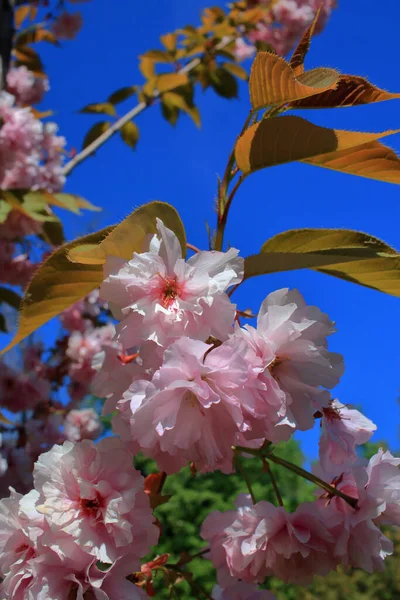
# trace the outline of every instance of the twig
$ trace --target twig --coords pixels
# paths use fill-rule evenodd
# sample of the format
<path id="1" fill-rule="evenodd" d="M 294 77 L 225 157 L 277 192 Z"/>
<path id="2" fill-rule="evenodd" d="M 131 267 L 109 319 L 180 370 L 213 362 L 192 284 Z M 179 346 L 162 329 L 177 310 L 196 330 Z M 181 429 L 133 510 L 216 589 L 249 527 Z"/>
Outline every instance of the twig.
<path id="1" fill-rule="evenodd" d="M 257 503 L 248 475 L 245 469 L 241 463 L 239 455 L 235 455 L 235 465 L 240 474 L 245 482 L 252 500 L 253 504 Z"/>
<path id="2" fill-rule="evenodd" d="M 358 501 L 356 498 L 349 496 L 321 479 L 319 477 L 284 459 L 276 456 L 268 449 L 266 451 L 249 448 L 242 446 L 236 446 L 235 449 L 241 452 L 255 456 L 262 460 L 266 459 L 291 471 L 325 490 L 330 496 L 336 496 L 341 498 L 349 504 L 352 508 L 357 509 L 358 505 Z"/>
<path id="3" fill-rule="evenodd" d="M 279 506 L 283 507 L 284 505 L 283 500 L 278 487 L 276 479 L 269 464 L 265 459 L 264 462 L 264 469 L 268 474 L 271 480 L 271 481 Z"/>
<path id="4" fill-rule="evenodd" d="M 159 91 L 155 90 L 152 96 L 152 102 L 141 102 L 139 103 L 119 119 L 109 128 L 84 149 L 68 162 L 63 169 L 63 174 L 68 175 L 74 168 L 97 150 L 127 123 L 136 117 L 153 104 L 153 101 L 158 99 L 161 95 Z M 177 72 L 177 74 L 188 74 L 196 68 L 201 62 L 201 58 L 195 58 Z M 230 44 L 235 38 L 229 37 L 215 46 L 215 50 L 221 50 Z"/>

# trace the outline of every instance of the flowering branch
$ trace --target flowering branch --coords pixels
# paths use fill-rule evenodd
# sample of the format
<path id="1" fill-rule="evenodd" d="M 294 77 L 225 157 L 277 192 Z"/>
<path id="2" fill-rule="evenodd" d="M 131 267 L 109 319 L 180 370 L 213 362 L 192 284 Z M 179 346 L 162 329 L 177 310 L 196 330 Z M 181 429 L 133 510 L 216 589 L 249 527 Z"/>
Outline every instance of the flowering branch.
<path id="1" fill-rule="evenodd" d="M 259 458 L 262 460 L 266 459 L 287 469 L 306 479 L 325 490 L 330 495 L 339 497 L 346 501 L 352 508 L 356 509 L 358 506 L 358 500 L 345 494 L 331 485 L 327 483 L 315 475 L 282 458 L 276 456 L 272 454 L 272 450 L 254 449 L 241 446 L 236 446 L 235 449 L 243 453 L 250 454 Z"/>
<path id="2" fill-rule="evenodd" d="M 64 176 L 68 175 L 75 167 L 86 159 L 103 145 L 116 133 L 121 130 L 124 125 L 132 120 L 148 108 L 154 104 L 154 102 L 160 98 L 161 94 L 158 90 L 154 90 L 151 99 L 147 101 L 141 101 L 134 107 L 119 119 L 91 143 L 73 158 L 64 166 L 63 171 Z M 177 75 L 182 75 L 189 74 L 197 67 L 201 64 L 201 58 L 197 57 L 177 71 Z M 215 50 L 221 50 L 231 44 L 234 38 L 228 37 L 215 46 Z"/>

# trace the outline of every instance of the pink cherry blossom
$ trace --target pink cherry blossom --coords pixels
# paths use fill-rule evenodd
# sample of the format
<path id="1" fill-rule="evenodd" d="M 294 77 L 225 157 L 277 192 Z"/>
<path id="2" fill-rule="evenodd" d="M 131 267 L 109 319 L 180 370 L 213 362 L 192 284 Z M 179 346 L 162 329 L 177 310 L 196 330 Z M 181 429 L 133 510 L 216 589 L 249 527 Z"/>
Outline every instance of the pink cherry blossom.
<path id="1" fill-rule="evenodd" d="M 35 465 L 34 474 L 35 487 L 40 493 L 37 509 L 43 514 L 51 527 L 68 535 L 87 553 L 106 563 L 111 563 L 121 556 L 127 553 L 142 557 L 157 540 L 159 532 L 153 521 L 148 497 L 144 491 L 144 478 L 134 469 L 132 456 L 116 438 L 105 438 L 96 445 L 88 440 L 76 443 L 66 442 L 61 446 L 55 446 L 48 452 L 41 455 Z"/>
<path id="2" fill-rule="evenodd" d="M 35 220 L 15 209 L 11 209 L 4 223 L 0 223 L 0 239 L 12 241 L 17 239 L 21 239 L 29 235 L 39 235 L 42 231 L 43 223 Z"/>
<path id="3" fill-rule="evenodd" d="M 337 400 L 333 400 L 327 408 L 323 408 L 321 422 L 322 431 L 320 441 L 320 459 L 323 470 L 336 475 L 339 475 L 345 470 L 343 465 L 350 465 L 357 460 L 356 445 L 364 444 L 368 441 L 376 429 L 376 425 L 357 410 L 349 408 L 341 403 Z"/>
<path id="4" fill-rule="evenodd" d="M 64 433 L 68 441 L 77 442 L 86 439 L 94 440 L 99 436 L 102 431 L 102 425 L 99 416 L 95 410 L 91 408 L 85 409 L 74 409 L 69 412 L 64 422 Z"/>
<path id="5" fill-rule="evenodd" d="M 336 566 L 338 562 L 333 553 L 334 539 L 329 532 L 324 521 L 324 514 L 315 503 L 305 503 L 300 505 L 294 513 L 287 513 L 283 507 L 276 507 L 265 501 L 261 501 L 253 506 L 239 506 L 235 515 L 228 513 L 231 523 L 228 527 L 224 516 L 214 512 L 204 521 L 201 535 L 210 543 L 211 551 L 216 547 L 217 561 L 214 565 L 222 571 L 219 575 L 219 584 L 225 586 L 227 579 L 226 568 L 232 577 L 251 583 L 262 582 L 266 576 L 275 575 L 283 581 L 303 585 L 310 583 L 316 574 L 325 575 Z M 225 558 L 221 564 L 221 554 Z"/>
<path id="6" fill-rule="evenodd" d="M 0 501 L 0 574 L 4 580 L 0 586 L 0 593 L 2 597 L 11 583 L 15 572 L 21 569 L 29 561 L 36 556 L 36 540 L 43 533 L 44 521 L 43 516 L 36 512 L 35 505 L 38 494 L 33 490 L 23 497 L 10 487 L 10 496 Z"/>
<path id="7" fill-rule="evenodd" d="M 255 30 L 251 31 L 248 36 L 251 42 L 265 42 L 272 45 L 279 54 L 284 55 L 288 53 L 298 42 L 303 33 L 312 22 L 319 8 L 321 7 L 321 13 L 316 28 L 316 33 L 320 32 L 324 27 L 332 11 L 336 4 L 336 0 L 325 0 L 322 4 L 320 0 L 279 0 L 273 3 L 271 10 L 266 13 L 266 19 L 257 24 Z M 260 4 L 270 4 L 265 0 L 253 1 L 253 5 Z"/>
<path id="8" fill-rule="evenodd" d="M 238 435 L 249 428 L 242 414 L 240 397 L 247 378 L 247 364 L 238 350 L 224 344 L 210 351 L 211 347 L 203 342 L 182 337 L 165 351 L 163 364 L 150 381 L 143 380 L 135 381 L 124 395 L 124 399 L 117 404 L 119 414 L 114 421 L 115 430 L 127 441 L 132 441 L 146 454 L 156 459 L 161 470 L 172 473 L 191 461 L 195 462 L 197 469 L 203 471 L 219 469 L 227 473 L 232 472 L 232 447 Z"/>
<path id="9" fill-rule="evenodd" d="M 96 372 L 92 365 L 94 357 L 99 353 L 104 345 L 112 343 L 115 329 L 112 324 L 88 330 L 83 333 L 78 331 L 74 331 L 69 338 L 66 355 L 71 361 L 68 373 L 72 381 L 71 392 L 76 385 L 75 394 L 75 398 L 73 393 L 70 394 L 74 400 L 81 400 L 89 391 L 90 385 Z"/>
<path id="10" fill-rule="evenodd" d="M 11 68 L 7 74 L 7 91 L 15 97 L 17 106 L 29 106 L 40 102 L 45 92 L 49 91 L 49 80 L 45 77 L 37 77 L 35 74 L 28 70 L 26 66 L 22 65 L 22 66 Z"/>
<path id="11" fill-rule="evenodd" d="M 56 135 L 58 127 L 53 123 L 44 123 L 35 117 L 29 108 L 20 108 L 15 106 L 15 97 L 5 92 L 0 92 L 0 117 L 2 124 L 0 131 L 0 188 L 4 190 L 15 189 L 46 190 L 50 192 L 61 191 L 65 178 L 62 172 L 63 156 L 61 152 L 66 143 L 64 138 Z"/>
<path id="12" fill-rule="evenodd" d="M 128 355 L 124 351 L 122 345 L 115 343 L 111 345 L 105 345 L 100 353 L 95 356 L 92 365 L 97 373 L 93 380 L 91 388 L 92 392 L 99 398 L 106 398 L 103 409 L 103 414 L 110 414 L 116 410 L 117 402 L 123 398 L 124 392 L 126 392 L 134 381 L 139 380 L 150 380 L 154 374 L 162 364 L 163 354 L 162 348 L 152 341 L 147 341 L 141 346 L 139 351 Z"/>
<path id="13" fill-rule="evenodd" d="M 323 508 L 325 524 L 335 541 L 334 553 L 343 565 L 362 569 L 368 572 L 384 570 L 384 560 L 386 556 L 392 554 L 393 544 L 381 531 L 377 526 L 378 518 L 386 512 L 386 501 L 382 492 L 385 488 L 385 474 L 379 483 L 379 473 L 372 474 L 371 485 L 369 479 L 375 461 L 373 461 L 370 470 L 361 459 L 357 464 L 352 465 L 352 470 L 345 472 L 332 480 L 331 484 L 341 492 L 358 501 L 357 507 L 354 508 L 341 498 L 324 494 L 317 503 Z M 389 499 L 391 495 L 391 483 L 399 484 L 399 479 L 392 481 L 389 478 L 387 490 Z M 329 482 L 329 478 L 325 475 L 325 479 Z M 376 464 L 380 462 L 379 457 Z"/>
<path id="14" fill-rule="evenodd" d="M 115 317 L 123 320 L 117 327 L 118 338 L 128 350 L 143 340 L 151 339 L 164 346 L 183 335 L 205 341 L 210 335 L 222 340 L 228 338 L 235 316 L 235 306 L 230 301 L 224 290 L 242 280 L 244 260 L 237 257 L 238 251 L 232 248 L 227 252 L 200 252 L 190 258 L 185 263 L 179 241 L 174 233 L 163 225 L 161 220 L 157 219 L 158 237 L 154 236 L 150 243 L 150 251 L 139 254 L 134 252 L 133 258 L 127 262 L 115 257 L 108 257 L 105 266 L 105 279 L 100 289 L 100 296 L 109 302 Z"/>
<path id="15" fill-rule="evenodd" d="M 61 313 L 60 318 L 62 324 L 64 328 L 71 332 L 76 331 L 83 333 L 91 328 L 93 320 L 100 314 L 101 304 L 99 301 L 99 294 L 98 290 L 93 290 L 89 295 L 73 304 L 73 305 Z"/>
<path id="16" fill-rule="evenodd" d="M 15 286 L 20 286 L 25 287 L 32 277 L 33 274 L 37 267 L 37 265 L 32 263 L 31 262 L 26 254 L 15 255 L 16 247 L 12 242 L 0 239 L 0 282 Z"/>
<path id="17" fill-rule="evenodd" d="M 380 517 L 374 521 L 382 524 L 386 524 L 400 526 L 400 458 L 393 457 L 391 453 L 380 448 L 378 453 L 371 458 L 367 467 L 368 480 L 366 488 L 369 494 L 385 501 L 385 508 Z"/>
<path id="18" fill-rule="evenodd" d="M 4 361 L 0 361 L 0 405 L 15 413 L 20 411 L 32 409 L 40 403 L 48 401 L 50 390 L 50 382 L 43 378 L 38 377 L 38 371 L 28 372 L 19 371 L 7 365 Z"/>
<path id="19" fill-rule="evenodd" d="M 53 23 L 51 29 L 56 38 L 62 40 L 73 40 L 82 27 L 83 21 L 82 17 L 80 12 L 70 13 L 63 11 L 57 18 Z"/>
<path id="20" fill-rule="evenodd" d="M 138 587 L 128 581 L 126 577 L 140 567 L 137 557 L 128 555 L 116 561 L 108 570 L 102 571 L 97 567 L 95 558 L 89 555 L 71 541 L 61 537 L 56 538 L 58 545 L 51 544 L 51 536 L 47 535 L 47 546 L 43 542 L 43 538 L 39 539 L 36 550 L 36 556 L 22 565 L 16 565 L 12 570 L 12 575 L 3 582 L 2 586 L 7 598 L 11 600 L 81 600 L 85 599 L 102 600 L 141 600 L 147 597 Z"/>
<path id="21" fill-rule="evenodd" d="M 232 585 L 225 589 L 223 589 L 217 585 L 213 588 L 212 595 L 213 600 L 276 600 L 276 597 L 272 593 L 267 590 L 261 590 L 255 585 L 244 582 L 239 582 L 232 579 Z"/>
<path id="22" fill-rule="evenodd" d="M 245 60 L 253 57 L 256 51 L 255 46 L 246 43 L 242 38 L 238 38 L 235 43 L 235 46 L 233 51 L 235 56 L 236 61 L 241 62 Z"/>
<path id="23" fill-rule="evenodd" d="M 321 388 L 330 388 L 337 384 L 343 371 L 342 357 L 336 353 L 328 352 L 326 338 L 334 331 L 332 322 L 318 308 L 306 305 L 300 294 L 295 290 L 282 289 L 272 293 L 262 303 L 258 316 L 256 329 L 248 325 L 244 328 L 237 328 L 228 343 L 234 346 L 244 341 L 247 345 L 246 358 L 259 383 L 252 382 L 253 406 L 248 401 L 246 406 L 251 416 L 251 430 L 245 435 L 249 439 L 264 437 L 274 442 L 287 440 L 296 429 L 305 430 L 312 428 L 314 424 L 314 414 L 329 406 L 330 392 Z"/>

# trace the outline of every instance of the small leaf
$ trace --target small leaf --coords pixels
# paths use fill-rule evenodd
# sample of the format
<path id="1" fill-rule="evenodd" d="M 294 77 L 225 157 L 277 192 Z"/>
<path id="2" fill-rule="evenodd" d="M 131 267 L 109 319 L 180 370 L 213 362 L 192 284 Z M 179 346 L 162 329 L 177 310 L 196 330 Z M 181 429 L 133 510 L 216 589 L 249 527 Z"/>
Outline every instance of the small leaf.
<path id="1" fill-rule="evenodd" d="M 97 212 L 102 210 L 101 208 L 94 205 L 85 199 L 77 195 L 64 193 L 57 193 L 55 194 L 46 194 L 46 198 L 48 203 L 54 205 L 67 209 L 76 214 L 81 214 L 79 209 L 84 209 Z"/>
<path id="2" fill-rule="evenodd" d="M 4 302 L 13 308 L 19 310 L 21 302 L 21 298 L 18 293 L 11 289 L 6 287 L 0 286 L 0 303 Z"/>
<path id="3" fill-rule="evenodd" d="M 311 72 L 305 73 L 297 78 L 289 64 L 282 58 L 268 52 L 259 52 L 253 63 L 250 75 L 250 98 L 254 110 L 258 110 L 267 106 L 295 101 L 336 87 L 340 75 L 335 70 L 325 68 L 315 69 Z"/>
<path id="4" fill-rule="evenodd" d="M 128 87 L 124 87 L 117 90 L 111 94 L 108 98 L 108 102 L 114 105 L 122 102 L 133 96 L 137 90 L 137 86 L 130 86 Z"/>
<path id="5" fill-rule="evenodd" d="M 22 24 L 26 18 L 27 18 L 30 13 L 30 8 L 29 3 L 28 5 L 24 5 L 19 7 L 16 9 L 14 14 L 15 24 L 16 28 L 19 29 Z"/>
<path id="6" fill-rule="evenodd" d="M 295 76 L 301 75 L 304 71 L 304 61 L 310 47 L 312 38 L 314 33 L 315 27 L 320 17 L 321 6 L 317 11 L 313 21 L 307 30 L 306 30 L 301 39 L 290 60 L 290 66 L 292 69 Z"/>
<path id="7" fill-rule="evenodd" d="M 226 62 L 221 65 L 225 70 L 226 70 L 233 74 L 235 76 L 242 80 L 247 81 L 248 79 L 248 74 L 246 70 L 238 64 L 236 63 Z"/>
<path id="8" fill-rule="evenodd" d="M 14 49 L 14 53 L 16 58 L 16 62 L 15 66 L 25 65 L 29 70 L 38 75 L 43 74 L 43 66 L 40 58 L 37 52 L 31 48 L 27 46 L 20 46 Z"/>
<path id="9" fill-rule="evenodd" d="M 349 75 L 340 75 L 336 89 L 329 90 L 304 99 L 295 101 L 290 104 L 291 108 L 299 109 L 312 108 L 332 108 L 354 106 L 379 102 L 400 98 L 400 94 L 388 92 L 375 86 L 362 77 Z"/>
<path id="10" fill-rule="evenodd" d="M 179 117 L 180 110 L 172 103 L 171 103 L 168 97 L 171 92 L 168 92 L 162 96 L 161 101 L 161 109 L 163 117 L 174 127 Z"/>
<path id="11" fill-rule="evenodd" d="M 3 197 L 10 205 L 13 208 L 35 220 L 40 222 L 53 221 L 58 220 L 48 207 L 46 198 L 44 193 L 38 192 L 30 192 L 26 193 L 22 190 L 15 190 L 11 191 L 3 191 Z"/>
<path id="12" fill-rule="evenodd" d="M 288 231 L 277 235 L 266 242 L 262 247 L 261 254 L 250 257 L 245 262 L 245 276 L 250 277 L 256 274 L 303 268 L 308 268 L 362 285 L 396 296 L 400 296 L 400 256 L 396 250 L 374 236 L 352 230 L 318 229 L 303 229 Z"/>
<path id="13" fill-rule="evenodd" d="M 188 76 L 185 74 L 173 73 L 164 74 L 160 75 L 157 79 L 157 88 L 160 94 L 187 84 L 189 81 Z"/>
<path id="14" fill-rule="evenodd" d="M 141 252 L 147 235 L 156 233 L 156 217 L 160 218 L 168 228 L 174 231 L 181 244 L 183 256 L 186 252 L 186 241 L 185 230 L 177 212 L 173 207 L 164 202 L 154 201 L 137 209 L 123 221 L 112 229 L 109 235 L 98 245 L 86 245 L 82 246 L 75 245 L 73 249 L 69 251 L 69 259 L 84 264 L 104 264 L 107 256 L 117 256 L 127 260 L 131 258 L 134 252 Z"/>
<path id="15" fill-rule="evenodd" d="M 146 79 L 150 79 L 154 77 L 155 75 L 155 64 L 154 60 L 145 56 L 142 56 L 139 64 L 139 68 L 141 72 Z"/>
<path id="16" fill-rule="evenodd" d="M 367 178 L 395 184 L 400 184 L 400 158 L 393 150 L 377 141 L 347 149 L 314 157 L 303 161 L 308 164 Z"/>
<path id="17" fill-rule="evenodd" d="M 94 124 L 87 133 L 84 139 L 82 147 L 84 149 L 97 139 L 103 133 L 108 130 L 111 125 L 109 121 L 102 121 Z"/>
<path id="18" fill-rule="evenodd" d="M 4 199 L 0 199 L 0 223 L 4 223 L 9 213 L 12 209 L 11 205 L 5 200 Z"/>
<path id="19" fill-rule="evenodd" d="M 238 86 L 236 78 L 229 72 L 225 69 L 221 67 L 218 67 L 210 72 L 210 83 L 215 92 L 222 97 L 229 99 L 236 98 L 238 97 Z"/>
<path id="20" fill-rule="evenodd" d="M 112 116 L 116 116 L 115 106 L 110 102 L 104 102 L 102 103 L 98 103 L 90 104 L 81 109 L 79 112 L 85 114 L 87 113 L 92 114 L 106 114 Z"/>
<path id="21" fill-rule="evenodd" d="M 102 280 L 102 267 L 95 265 L 91 266 L 72 263 L 67 259 L 67 251 L 77 244 L 98 242 L 102 240 L 111 228 L 108 228 L 65 245 L 58 249 L 39 266 L 27 288 L 21 305 L 19 326 L 16 334 L 11 342 L 2 352 L 6 352 L 51 319 L 96 288 Z"/>
<path id="22" fill-rule="evenodd" d="M 57 247 L 63 244 L 65 240 L 62 223 L 59 221 L 55 221 L 53 222 L 47 222 L 43 224 L 42 229 L 42 237 L 50 246 Z"/>
<path id="23" fill-rule="evenodd" d="M 140 58 L 145 57 L 157 62 L 166 63 L 173 61 L 173 58 L 166 52 L 159 50 L 150 50 L 140 57 Z"/>
<path id="24" fill-rule="evenodd" d="M 276 118 L 265 119 L 247 129 L 236 143 L 235 154 L 237 164 L 244 174 L 250 173 L 263 168 L 298 160 L 302 160 L 339 150 L 344 150 L 361 144 L 365 144 L 380 138 L 396 133 L 398 131 L 389 131 L 381 133 L 362 133 L 330 129 L 318 126 L 299 117 L 291 116 L 284 116 Z"/>
<path id="25" fill-rule="evenodd" d="M 177 35 L 174 33 L 169 33 L 164 35 L 160 36 L 160 39 L 165 48 L 170 52 L 176 51 Z"/>
<path id="26" fill-rule="evenodd" d="M 55 45 L 58 45 L 58 41 L 52 32 L 42 27 L 34 26 L 30 26 L 30 27 L 21 32 L 17 34 L 15 43 L 16 47 L 39 42 L 44 41 L 48 42 Z"/>
<path id="27" fill-rule="evenodd" d="M 193 100 L 193 89 L 188 90 L 187 88 L 178 88 L 176 91 L 163 94 L 162 99 L 165 104 L 169 107 L 179 109 L 188 114 L 193 120 L 196 125 L 200 128 L 201 122 L 200 114 L 198 108 L 194 105 Z"/>
<path id="28" fill-rule="evenodd" d="M 123 125 L 120 131 L 121 138 L 125 143 L 133 149 L 135 148 L 139 139 L 139 131 L 137 125 L 133 121 L 129 121 Z"/>

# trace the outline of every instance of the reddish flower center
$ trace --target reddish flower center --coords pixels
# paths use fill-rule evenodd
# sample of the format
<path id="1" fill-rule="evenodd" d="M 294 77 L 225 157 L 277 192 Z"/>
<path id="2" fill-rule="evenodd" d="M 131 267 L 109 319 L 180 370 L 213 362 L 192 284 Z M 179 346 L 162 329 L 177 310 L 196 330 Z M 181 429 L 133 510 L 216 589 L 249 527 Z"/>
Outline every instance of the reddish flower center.
<path id="1" fill-rule="evenodd" d="M 339 409 L 336 408 L 331 405 L 329 407 L 325 408 L 323 408 L 323 412 L 326 419 L 330 420 L 339 419 L 339 420 L 342 418 Z"/>
<path id="2" fill-rule="evenodd" d="M 275 357 L 275 359 L 268 365 L 268 369 L 271 375 L 275 378 L 277 378 L 277 369 L 279 366 L 283 361 L 283 359 L 279 357 Z"/>
<path id="3" fill-rule="evenodd" d="M 164 308 L 169 308 L 173 303 L 181 291 L 176 276 L 172 278 L 168 276 L 164 277 L 160 275 L 162 280 L 163 284 L 160 290 L 161 303 Z"/>
<path id="4" fill-rule="evenodd" d="M 101 507 L 102 503 L 101 504 L 101 500 L 97 495 L 95 498 L 91 498 L 89 499 L 85 498 L 81 498 L 80 501 L 80 509 L 87 514 L 91 515 L 95 515 Z"/>

